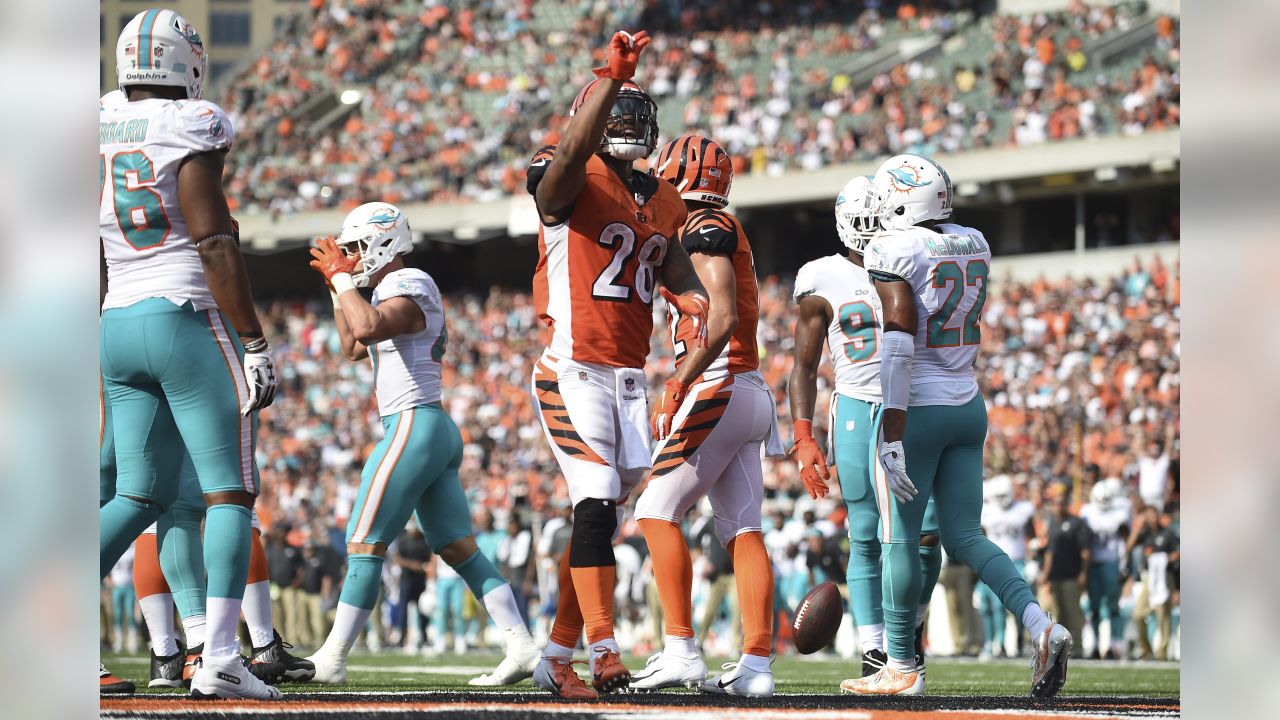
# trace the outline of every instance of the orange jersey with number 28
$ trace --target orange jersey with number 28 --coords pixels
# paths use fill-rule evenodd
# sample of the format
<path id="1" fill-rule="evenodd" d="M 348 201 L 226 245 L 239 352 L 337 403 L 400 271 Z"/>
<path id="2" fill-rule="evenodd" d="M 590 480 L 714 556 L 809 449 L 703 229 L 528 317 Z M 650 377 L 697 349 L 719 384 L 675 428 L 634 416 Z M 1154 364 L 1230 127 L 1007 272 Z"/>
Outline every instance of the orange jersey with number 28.
<path id="1" fill-rule="evenodd" d="M 618 367 L 643 368 L 649 352 L 653 320 L 652 307 L 660 271 L 670 243 L 683 226 L 687 213 L 683 202 L 671 184 L 635 171 L 632 183 L 626 183 L 595 155 L 588 162 L 586 183 L 563 222 L 539 227 L 539 258 L 533 282 L 535 304 L 540 318 L 547 326 L 550 334 L 549 348 L 552 353 L 581 362 Z M 535 155 L 530 168 L 529 191 L 533 190 L 554 150 L 546 147 Z"/>

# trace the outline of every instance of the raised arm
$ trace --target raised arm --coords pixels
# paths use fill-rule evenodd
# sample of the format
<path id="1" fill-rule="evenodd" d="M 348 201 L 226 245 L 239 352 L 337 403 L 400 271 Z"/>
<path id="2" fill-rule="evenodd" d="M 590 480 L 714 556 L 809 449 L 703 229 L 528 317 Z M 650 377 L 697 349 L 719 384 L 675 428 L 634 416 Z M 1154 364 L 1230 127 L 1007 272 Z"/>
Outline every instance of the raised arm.
<path id="1" fill-rule="evenodd" d="M 564 220 L 585 183 L 587 162 L 599 147 L 611 109 L 623 84 L 633 77 L 639 56 L 651 40 L 643 30 L 633 35 L 620 31 L 612 37 L 607 50 L 607 65 L 594 72 L 601 78 L 590 86 L 591 90 L 580 109 L 575 113 L 535 192 L 535 199 L 542 221 L 547 224 L 555 224 Z"/>
<path id="2" fill-rule="evenodd" d="M 820 296 L 808 295 L 799 301 L 800 316 L 795 327 L 795 349 L 792 369 L 788 386 L 788 394 L 793 427 L 794 446 L 792 451 L 800 465 L 801 479 L 812 498 L 826 496 L 828 488 L 825 482 L 830 476 L 827 460 L 812 435 L 812 422 L 816 401 L 816 380 L 826 329 L 830 324 L 833 314 L 829 303 Z"/>
<path id="3" fill-rule="evenodd" d="M 314 259 L 310 262 L 311 267 L 323 275 L 335 300 L 335 318 L 344 354 L 350 359 L 356 360 L 365 356 L 369 345 L 407 333 L 419 332 L 426 328 L 426 319 L 419 305 L 408 297 L 400 296 L 390 298 L 375 307 L 360 294 L 353 284 L 351 274 L 359 260 L 358 255 L 345 255 L 332 238 L 320 238 L 311 252 Z"/>

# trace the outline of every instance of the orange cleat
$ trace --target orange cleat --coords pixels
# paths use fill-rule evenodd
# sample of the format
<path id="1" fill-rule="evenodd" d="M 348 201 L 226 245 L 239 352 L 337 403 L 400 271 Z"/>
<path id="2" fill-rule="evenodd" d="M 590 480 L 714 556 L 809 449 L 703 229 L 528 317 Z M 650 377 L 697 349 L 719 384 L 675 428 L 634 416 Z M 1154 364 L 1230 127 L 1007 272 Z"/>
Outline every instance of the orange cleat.
<path id="1" fill-rule="evenodd" d="M 599 652 L 594 662 L 592 677 L 592 684 L 598 693 L 607 693 L 627 688 L 631 681 L 631 674 L 621 661 L 619 653 L 609 649 L 597 648 L 595 652 Z"/>
<path id="2" fill-rule="evenodd" d="M 925 690 L 923 677 L 915 671 L 904 672 L 885 666 L 873 675 L 845 680 L 840 684 L 840 692 L 861 695 L 923 695 Z"/>
<path id="3" fill-rule="evenodd" d="M 135 684 L 131 681 L 120 678 L 114 675 L 109 671 L 100 662 L 100 694 L 126 694 L 135 692 Z"/>
<path id="4" fill-rule="evenodd" d="M 184 687 L 190 688 L 192 679 L 198 669 L 201 665 L 201 661 L 203 648 L 203 642 L 201 644 L 187 650 L 185 662 L 182 671 L 182 680 Z"/>
<path id="5" fill-rule="evenodd" d="M 533 679 L 534 685 L 551 692 L 562 699 L 579 700 L 594 700 L 598 698 L 598 694 L 586 685 L 572 666 L 581 662 L 566 658 L 544 656 L 535 669 Z"/>

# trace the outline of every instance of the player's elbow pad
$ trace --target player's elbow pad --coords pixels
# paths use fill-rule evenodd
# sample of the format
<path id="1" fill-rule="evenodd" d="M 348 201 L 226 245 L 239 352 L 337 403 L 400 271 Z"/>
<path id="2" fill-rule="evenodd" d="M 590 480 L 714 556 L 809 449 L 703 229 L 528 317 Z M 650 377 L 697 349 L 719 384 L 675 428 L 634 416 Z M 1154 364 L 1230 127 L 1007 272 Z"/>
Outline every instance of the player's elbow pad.
<path id="1" fill-rule="evenodd" d="M 915 347 L 915 337 L 903 331 L 889 331 L 884 333 L 882 340 L 881 372 L 881 383 L 884 407 L 891 409 L 907 410 L 911 385 L 912 365 Z"/>

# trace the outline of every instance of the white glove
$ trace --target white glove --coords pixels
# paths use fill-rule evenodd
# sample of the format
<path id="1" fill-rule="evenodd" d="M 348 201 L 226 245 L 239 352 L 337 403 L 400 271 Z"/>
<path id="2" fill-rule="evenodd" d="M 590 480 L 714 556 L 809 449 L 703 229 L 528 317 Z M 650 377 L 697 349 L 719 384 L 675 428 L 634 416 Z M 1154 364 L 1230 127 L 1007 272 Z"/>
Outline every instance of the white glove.
<path id="1" fill-rule="evenodd" d="M 265 340 L 259 340 L 246 346 L 244 360 L 244 368 L 248 389 L 248 397 L 241 409 L 241 414 L 246 416 L 253 412 L 271 405 L 277 393 L 278 383 L 272 359 L 268 351 Z"/>
<path id="2" fill-rule="evenodd" d="M 878 455 L 886 471 L 889 490 L 899 502 L 905 503 L 909 502 L 917 495 L 918 491 L 908 476 L 906 471 L 905 454 L 902 442 L 897 441 L 882 444 L 878 450 Z"/>

